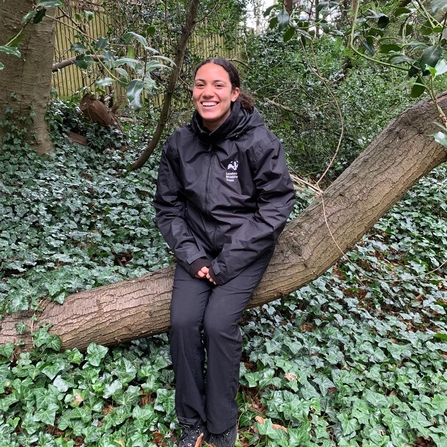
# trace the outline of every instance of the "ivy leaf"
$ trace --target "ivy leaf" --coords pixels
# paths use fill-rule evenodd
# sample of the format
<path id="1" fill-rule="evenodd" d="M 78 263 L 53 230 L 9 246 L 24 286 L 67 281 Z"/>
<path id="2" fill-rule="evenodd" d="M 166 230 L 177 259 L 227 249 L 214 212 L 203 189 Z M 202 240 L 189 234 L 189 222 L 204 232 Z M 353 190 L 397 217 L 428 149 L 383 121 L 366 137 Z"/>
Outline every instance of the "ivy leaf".
<path id="1" fill-rule="evenodd" d="M 39 330 L 32 334 L 34 343 L 36 347 L 45 347 L 53 350 L 59 352 L 61 348 L 62 343 L 60 337 L 49 333 L 47 328 L 43 327 L 39 329 Z"/>
<path id="2" fill-rule="evenodd" d="M 53 403 L 49 403 L 47 407 L 45 408 L 41 408 L 36 411 L 34 415 L 35 420 L 40 421 L 47 425 L 51 426 L 54 425 L 57 411 L 58 412 L 59 408 L 57 404 Z"/>
<path id="3" fill-rule="evenodd" d="M 108 352 L 108 348 L 104 346 L 98 345 L 94 343 L 90 343 L 90 344 L 87 349 L 87 354 L 86 359 L 90 365 L 95 366 L 93 367 L 99 366 L 104 358 Z"/>
<path id="4" fill-rule="evenodd" d="M 120 391 L 121 391 L 123 387 L 122 383 L 118 380 L 114 380 L 112 383 L 108 384 L 105 386 L 103 394 L 104 398 L 108 398 L 114 395 Z"/>
<path id="5" fill-rule="evenodd" d="M 350 416 L 350 415 L 344 413 L 340 413 L 337 417 L 341 424 L 343 435 L 346 436 L 351 435 L 351 434 L 356 432 L 360 427 L 360 425 L 357 419 Z"/>
<path id="6" fill-rule="evenodd" d="M 371 390 L 366 390 L 364 394 L 365 399 L 372 405 L 375 407 L 388 407 L 390 406 L 390 402 L 388 401 L 387 397 L 382 394 L 376 392 Z"/>

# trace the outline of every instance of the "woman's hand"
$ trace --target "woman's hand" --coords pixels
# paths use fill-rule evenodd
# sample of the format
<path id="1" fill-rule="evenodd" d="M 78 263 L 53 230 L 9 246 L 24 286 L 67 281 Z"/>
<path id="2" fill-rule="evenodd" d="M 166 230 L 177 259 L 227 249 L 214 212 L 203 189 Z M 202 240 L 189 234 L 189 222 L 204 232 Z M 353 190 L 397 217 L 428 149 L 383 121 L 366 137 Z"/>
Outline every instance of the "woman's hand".
<path id="1" fill-rule="evenodd" d="M 204 266 L 196 273 L 195 277 L 201 279 L 208 279 L 211 283 L 216 284 L 216 283 L 212 278 L 209 273 L 209 268 L 205 266 Z"/>

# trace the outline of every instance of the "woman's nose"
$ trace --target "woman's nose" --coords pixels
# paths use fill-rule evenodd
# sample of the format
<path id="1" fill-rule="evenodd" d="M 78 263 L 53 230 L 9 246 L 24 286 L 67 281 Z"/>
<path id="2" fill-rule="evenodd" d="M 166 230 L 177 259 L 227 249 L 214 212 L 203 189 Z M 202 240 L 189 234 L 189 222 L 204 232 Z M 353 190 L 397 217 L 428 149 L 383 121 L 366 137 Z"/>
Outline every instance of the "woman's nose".
<path id="1" fill-rule="evenodd" d="M 203 91 L 203 96 L 208 97 L 213 96 L 213 90 L 211 86 L 206 86 Z"/>

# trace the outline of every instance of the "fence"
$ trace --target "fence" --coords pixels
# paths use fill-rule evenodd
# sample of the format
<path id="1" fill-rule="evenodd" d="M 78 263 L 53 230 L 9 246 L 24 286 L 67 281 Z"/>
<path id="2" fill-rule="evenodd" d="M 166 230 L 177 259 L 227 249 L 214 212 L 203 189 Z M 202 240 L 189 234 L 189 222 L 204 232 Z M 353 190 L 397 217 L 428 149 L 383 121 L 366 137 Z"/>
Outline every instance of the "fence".
<path id="1" fill-rule="evenodd" d="M 83 40 L 87 39 L 91 41 L 106 36 L 114 26 L 114 19 L 108 16 L 98 4 L 90 2 L 83 7 L 79 1 L 66 2 L 66 5 L 57 17 L 54 61 L 58 62 L 75 57 L 76 53 L 72 49 L 73 45 L 80 45 Z M 59 97 L 65 99 L 70 97 L 84 88 L 93 88 L 96 80 L 104 75 L 100 63 L 84 69 L 72 64 L 53 74 L 52 85 L 57 91 Z M 203 28 L 207 25 L 202 25 L 202 32 L 196 32 L 190 42 L 190 51 L 202 58 L 219 55 L 231 58 L 240 56 L 237 44 L 238 39 L 235 35 L 231 42 L 218 35 L 204 35 Z M 116 82 L 111 86 L 117 95 L 124 94 L 121 86 Z M 156 102 L 160 102 L 162 98 L 158 97 Z M 163 48 L 159 51 L 163 56 Z"/>

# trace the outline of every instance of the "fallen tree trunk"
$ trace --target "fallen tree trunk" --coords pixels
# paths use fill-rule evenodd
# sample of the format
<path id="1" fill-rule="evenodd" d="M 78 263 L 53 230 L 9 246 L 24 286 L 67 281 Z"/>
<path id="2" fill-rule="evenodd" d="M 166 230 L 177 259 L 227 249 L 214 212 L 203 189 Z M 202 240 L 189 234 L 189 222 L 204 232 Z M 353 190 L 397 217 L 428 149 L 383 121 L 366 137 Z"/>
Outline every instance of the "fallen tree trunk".
<path id="1" fill-rule="evenodd" d="M 289 223 L 279 241 L 275 255 L 249 306 L 258 306 L 289 294 L 322 274 L 361 238 L 388 209 L 400 199 L 417 180 L 447 159 L 447 151 L 430 136 L 438 128 L 433 124 L 437 119 L 435 106 L 429 102 L 422 102 L 409 109 L 388 126 L 368 148 L 359 156 L 347 170 L 296 219 Z M 139 278 L 102 287 L 69 296 L 63 306 L 47 302 L 33 323 L 29 314 L 19 313 L 5 316 L 0 333 L 0 343 L 22 340 L 28 348 L 31 344 L 30 334 L 17 335 L 14 324 L 26 322 L 34 331 L 41 322 L 52 324 L 51 332 L 61 337 L 63 347 L 85 349 L 91 341 L 105 346 L 163 332 L 168 329 L 170 297 L 173 278 L 173 266 Z M 439 104 L 444 110 L 447 106 L 447 94 L 439 98 Z"/>

